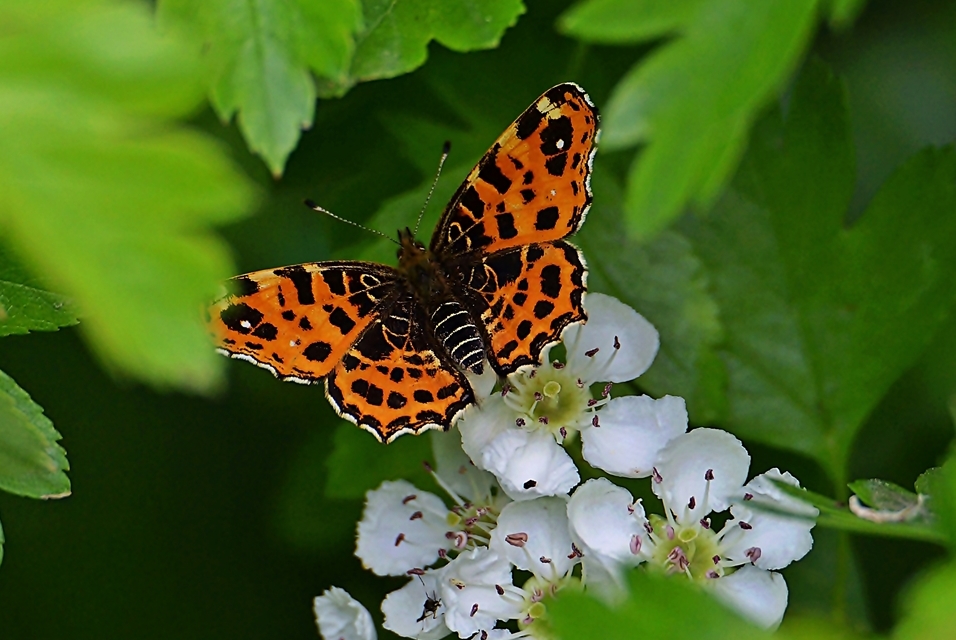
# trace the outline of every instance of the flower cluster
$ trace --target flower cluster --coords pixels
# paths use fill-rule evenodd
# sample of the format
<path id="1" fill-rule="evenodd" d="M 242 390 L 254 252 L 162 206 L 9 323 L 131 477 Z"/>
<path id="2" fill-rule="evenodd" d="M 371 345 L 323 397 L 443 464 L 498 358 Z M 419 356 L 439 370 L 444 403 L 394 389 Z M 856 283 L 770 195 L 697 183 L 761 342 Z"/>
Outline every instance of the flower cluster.
<path id="1" fill-rule="evenodd" d="M 566 589 L 586 589 L 603 598 L 615 598 L 623 589 L 625 572 L 637 566 L 691 580 L 746 617 L 769 629 L 780 623 L 787 605 L 787 585 L 778 571 L 811 550 L 815 510 L 782 492 L 778 483 L 800 486 L 790 474 L 773 469 L 748 481 L 750 457 L 740 441 L 727 432 L 703 427 L 690 431 L 683 399 L 675 397 L 611 396 L 612 384 L 634 379 L 648 369 L 659 347 L 657 330 L 631 308 L 608 296 L 590 294 L 587 299 L 588 324 L 567 329 L 562 339 L 566 356 L 519 372 L 461 418 L 458 433 L 432 433 L 436 463 L 433 476 L 450 502 L 398 479 L 369 492 L 359 528 L 356 554 L 374 574 L 409 577 L 405 586 L 387 595 L 382 605 L 385 628 L 403 637 L 432 640 L 454 633 L 463 638 L 546 637 L 547 602 Z M 332 588 L 314 601 L 319 630 L 326 639 L 368 639 L 376 636 L 367 611 L 340 589 Z M 612 476 L 650 479 L 652 491 L 661 500 L 663 515 L 647 513 L 629 491 L 602 477 L 580 483 L 579 471 L 564 446 L 581 437 L 581 455 L 590 465 Z"/>

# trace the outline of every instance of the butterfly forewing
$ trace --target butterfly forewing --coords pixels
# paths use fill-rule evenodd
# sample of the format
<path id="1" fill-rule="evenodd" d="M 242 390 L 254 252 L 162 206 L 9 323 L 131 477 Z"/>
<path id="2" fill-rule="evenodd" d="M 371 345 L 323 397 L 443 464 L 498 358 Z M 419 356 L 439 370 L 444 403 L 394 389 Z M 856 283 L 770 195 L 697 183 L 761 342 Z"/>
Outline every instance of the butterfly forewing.
<path id="1" fill-rule="evenodd" d="M 586 93 L 577 85 L 566 83 L 550 89 L 523 113 L 499 138 L 469 175 L 446 209 L 432 239 L 431 248 L 435 253 L 459 255 L 474 251 L 491 252 L 535 242 L 539 243 L 562 238 L 575 232 L 583 222 L 591 202 L 590 173 L 598 130 L 598 113 Z"/>
<path id="2" fill-rule="evenodd" d="M 222 352 L 236 358 L 249 360 L 270 370 L 279 377 L 305 383 L 313 382 L 327 375 L 374 319 L 379 308 L 395 298 L 398 273 L 392 268 L 372 263 L 352 262 L 325 262 L 304 264 L 260 271 L 233 278 L 230 283 L 236 294 L 224 296 L 211 307 L 209 325 Z"/>

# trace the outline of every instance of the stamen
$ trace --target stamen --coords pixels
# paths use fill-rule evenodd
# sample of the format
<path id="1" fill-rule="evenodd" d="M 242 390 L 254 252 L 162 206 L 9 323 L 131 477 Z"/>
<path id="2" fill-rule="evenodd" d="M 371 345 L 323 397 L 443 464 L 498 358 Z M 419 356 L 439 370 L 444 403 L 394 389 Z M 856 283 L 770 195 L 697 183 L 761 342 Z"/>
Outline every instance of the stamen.
<path id="1" fill-rule="evenodd" d="M 605 398 L 609 397 L 611 390 L 613 386 L 613 383 L 609 382 L 605 385 L 605 386 L 602 392 L 602 397 Z"/>
<path id="2" fill-rule="evenodd" d="M 740 528 L 744 530 L 752 530 L 753 528 L 754 527 L 750 524 L 744 521 L 740 521 L 739 524 Z"/>
<path id="3" fill-rule="evenodd" d="M 704 477 L 707 482 L 712 481 L 714 480 L 714 476 L 713 469 L 708 469 L 705 473 Z"/>
<path id="4" fill-rule="evenodd" d="M 709 530 L 711 526 L 711 523 L 709 518 L 702 518 L 699 522 L 702 528 Z"/>
<path id="5" fill-rule="evenodd" d="M 598 400 L 592 398 L 587 401 L 587 407 L 594 407 L 598 402 Z"/>
<path id="6" fill-rule="evenodd" d="M 423 569 L 419 568 L 413 568 L 406 571 L 407 576 L 408 575 L 413 575 L 420 576 L 424 575 L 425 571 Z"/>
<path id="7" fill-rule="evenodd" d="M 553 369 L 560 370 L 564 368 L 565 368 L 565 364 L 557 360 L 556 360 L 552 362 Z"/>
<path id="8" fill-rule="evenodd" d="M 538 419 L 539 423 L 547 425 L 549 421 L 547 416 L 541 415 Z"/>
<path id="9" fill-rule="evenodd" d="M 595 347 L 595 348 L 589 350 L 585 352 L 585 355 L 590 358 L 591 358 L 599 352 L 599 348 Z"/>
<path id="10" fill-rule="evenodd" d="M 505 539 L 507 543 L 513 546 L 521 548 L 527 543 L 528 539 L 527 533 L 521 532 L 506 535 Z"/>
<path id="11" fill-rule="evenodd" d="M 716 565 L 718 565 L 720 561 L 720 556 L 718 555 L 714 555 L 712 558 L 713 563 Z"/>
<path id="12" fill-rule="evenodd" d="M 583 389 L 585 385 L 581 378 L 577 378 L 576 381 L 576 385 L 579 389 Z"/>
<path id="13" fill-rule="evenodd" d="M 501 392 L 501 396 L 504 397 L 512 390 L 512 388 L 511 384 L 507 383 L 505 383 L 502 387 Z"/>
<path id="14" fill-rule="evenodd" d="M 645 521 L 643 527 L 644 525 L 644 528 L 648 534 L 653 534 L 654 530 L 653 531 L 653 527 L 649 521 Z"/>
<path id="15" fill-rule="evenodd" d="M 559 430 L 560 436 L 561 434 L 562 439 L 566 439 L 567 437 L 567 430 L 563 425 Z"/>
<path id="16" fill-rule="evenodd" d="M 517 427 L 524 427 L 526 423 L 524 419 L 520 417 L 516 419 L 515 423 Z"/>
<path id="17" fill-rule="evenodd" d="M 479 605 L 476 603 L 471 607 L 470 617 L 474 617 L 477 613 L 479 609 Z"/>
<path id="18" fill-rule="evenodd" d="M 438 555 L 440 559 L 446 559 L 447 555 L 447 551 L 443 548 L 439 548 L 438 551 Z"/>
<path id="19" fill-rule="evenodd" d="M 720 577 L 717 571 L 713 570 L 710 570 L 705 574 L 707 578 L 714 579 L 718 578 Z"/>
<path id="20" fill-rule="evenodd" d="M 503 596 L 505 592 L 503 588 L 500 585 L 496 584 L 495 587 L 496 591 L 499 596 Z"/>
<path id="21" fill-rule="evenodd" d="M 745 551 L 745 554 L 751 562 L 751 564 L 755 564 L 757 560 L 759 560 L 762 554 L 760 547 L 751 547 Z"/>
<path id="22" fill-rule="evenodd" d="M 399 546 L 401 542 L 403 542 L 405 538 L 405 534 L 403 533 L 399 533 L 395 540 L 394 544 L 395 548 Z"/>
<path id="23" fill-rule="evenodd" d="M 618 336 L 614 335 L 614 349 L 618 351 L 621 347 L 621 345 Z"/>
<path id="24" fill-rule="evenodd" d="M 537 482 L 533 479 L 529 479 L 522 485 L 525 490 L 530 489 L 536 486 Z"/>
<path id="25" fill-rule="evenodd" d="M 600 427 L 598 415 L 595 414 L 592 419 L 591 423 L 593 427 Z"/>
<path id="26" fill-rule="evenodd" d="M 666 534 L 668 540 L 673 540 L 675 536 L 675 530 L 673 526 L 669 525 L 665 528 Z"/>
<path id="27" fill-rule="evenodd" d="M 412 521 L 423 518 L 423 514 L 421 511 L 417 511 L 410 515 L 409 521 L 410 520 Z"/>
<path id="28" fill-rule="evenodd" d="M 753 499 L 753 494 L 749 493 L 745 493 L 743 498 L 745 501 L 749 501 Z"/>
<path id="29" fill-rule="evenodd" d="M 631 536 L 630 545 L 630 550 L 633 555 L 637 555 L 640 553 L 642 545 L 642 538 L 635 534 Z"/>
<path id="30" fill-rule="evenodd" d="M 412 494 L 407 496 L 402 500 L 402 504 L 407 504 L 411 501 L 416 499 L 417 495 L 416 494 Z"/>
<path id="31" fill-rule="evenodd" d="M 544 564 L 548 564 L 553 563 L 551 559 L 544 556 L 540 556 L 538 561 Z"/>
<path id="32" fill-rule="evenodd" d="M 572 541 L 571 548 L 572 546 L 572 554 L 568 555 L 568 559 L 572 559 L 578 557 L 583 557 L 583 553 L 576 546 Z"/>
<path id="33" fill-rule="evenodd" d="M 541 392 L 540 392 L 535 391 L 533 396 L 536 402 L 538 402 L 542 401 L 544 397 Z"/>
<path id="34" fill-rule="evenodd" d="M 688 503 L 688 508 L 693 511 L 696 507 L 696 500 L 694 496 L 691 496 Z"/>
<path id="35" fill-rule="evenodd" d="M 652 477 L 654 482 L 658 484 L 663 483 L 663 478 L 655 466 L 652 471 Z"/>

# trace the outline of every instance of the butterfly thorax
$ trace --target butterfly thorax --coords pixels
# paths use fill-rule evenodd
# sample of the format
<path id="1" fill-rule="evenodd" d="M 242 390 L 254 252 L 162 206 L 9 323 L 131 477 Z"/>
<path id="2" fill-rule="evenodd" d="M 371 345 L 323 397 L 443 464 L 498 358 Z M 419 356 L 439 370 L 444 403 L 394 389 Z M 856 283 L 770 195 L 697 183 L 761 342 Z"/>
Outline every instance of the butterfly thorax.
<path id="1" fill-rule="evenodd" d="M 433 333 L 452 360 L 460 367 L 478 374 L 482 374 L 485 355 L 485 346 L 475 322 L 465 307 L 453 295 L 445 271 L 436 255 L 414 238 L 412 232 L 407 228 L 399 233 L 399 270 L 404 276 L 416 300 L 426 312 L 432 325 Z"/>

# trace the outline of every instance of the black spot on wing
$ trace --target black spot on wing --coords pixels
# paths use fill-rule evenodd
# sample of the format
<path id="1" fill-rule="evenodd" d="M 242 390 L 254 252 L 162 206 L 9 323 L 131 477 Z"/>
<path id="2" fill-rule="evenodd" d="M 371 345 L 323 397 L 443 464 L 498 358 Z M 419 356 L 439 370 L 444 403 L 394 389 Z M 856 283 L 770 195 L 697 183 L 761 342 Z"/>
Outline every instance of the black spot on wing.
<path id="1" fill-rule="evenodd" d="M 544 319 L 553 312 L 555 305 L 549 301 L 545 300 L 540 300 L 534 305 L 533 312 L 536 318 L 540 319 Z"/>
<path id="2" fill-rule="evenodd" d="M 516 136 L 521 140 L 525 140 L 535 132 L 544 116 L 542 112 L 538 110 L 537 104 L 530 106 L 516 121 Z"/>
<path id="3" fill-rule="evenodd" d="M 235 295 L 238 297 L 245 297 L 257 293 L 259 290 L 259 284 L 246 276 L 240 276 L 233 279 L 235 286 Z"/>
<path id="4" fill-rule="evenodd" d="M 281 314 L 284 320 L 291 321 L 295 320 L 296 316 L 295 312 L 292 310 L 286 310 Z"/>
<path id="5" fill-rule="evenodd" d="M 401 394 L 394 391 L 390 391 L 387 402 L 388 407 L 392 409 L 400 409 L 406 405 L 407 401 L 404 395 Z"/>
<path id="6" fill-rule="evenodd" d="M 274 341 L 279 333 L 276 326 L 270 323 L 261 323 L 252 334 L 252 335 L 267 341 Z"/>
<path id="7" fill-rule="evenodd" d="M 534 179 L 533 171 L 529 170 L 524 173 L 522 181 L 522 185 L 528 185 L 532 183 Z"/>
<path id="8" fill-rule="evenodd" d="M 231 330 L 244 334 L 249 334 L 263 319 L 263 314 L 257 310 L 244 303 L 238 303 L 229 306 L 220 313 L 220 318 L 225 326 Z M 244 326 L 244 323 L 249 326 Z"/>
<path id="9" fill-rule="evenodd" d="M 484 210 L 484 203 L 474 186 L 469 186 L 464 192 L 461 197 L 460 202 L 466 209 L 472 213 L 473 217 L 477 218 L 483 214 Z"/>
<path id="10" fill-rule="evenodd" d="M 533 264 L 537 261 L 544 256 L 544 250 L 538 245 L 529 245 L 526 252 L 525 256 L 528 264 Z M 525 289 L 528 287 L 518 287 Z"/>
<path id="11" fill-rule="evenodd" d="M 346 294 L 346 289 L 345 285 L 344 274 L 342 270 L 333 268 L 321 271 L 321 276 L 332 294 L 341 296 Z"/>
<path id="12" fill-rule="evenodd" d="M 508 177 L 504 175 L 498 166 L 496 160 L 500 146 L 496 143 L 490 151 L 484 156 L 479 164 L 478 178 L 490 184 L 497 190 L 499 194 L 505 194 L 510 189 L 512 182 Z"/>
<path id="13" fill-rule="evenodd" d="M 539 210 L 536 214 L 534 226 L 536 230 L 550 230 L 555 228 L 560 215 L 559 209 L 555 206 L 554 206 Z"/>
<path id="14" fill-rule="evenodd" d="M 524 204 L 528 204 L 530 202 L 535 198 L 536 194 L 533 189 L 527 188 L 529 189 L 524 189 L 519 192 L 523 200 Z"/>
<path id="15" fill-rule="evenodd" d="M 300 319 L 299 324 L 300 328 L 306 331 L 310 331 L 313 327 L 307 316 L 304 316 Z"/>
<path id="16" fill-rule="evenodd" d="M 561 288 L 561 283 L 560 279 L 561 273 L 561 268 L 557 265 L 546 265 L 541 272 L 541 290 L 543 294 L 553 299 L 559 296 Z"/>
<path id="17" fill-rule="evenodd" d="M 457 382 L 453 382 L 446 386 L 441 388 L 437 393 L 438 400 L 443 400 L 456 394 L 461 388 Z"/>
<path id="18" fill-rule="evenodd" d="M 315 299 L 312 287 L 312 274 L 299 264 L 292 266 L 273 270 L 275 275 L 289 279 L 292 283 L 296 291 L 298 302 L 304 305 L 310 305 L 315 303 Z"/>
<path id="19" fill-rule="evenodd" d="M 572 122 L 568 116 L 563 115 L 557 118 L 551 119 L 541 132 L 541 150 L 545 155 L 552 156 L 567 150 L 573 141 L 573 136 L 574 132 Z"/>
<path id="20" fill-rule="evenodd" d="M 567 153 L 562 153 L 548 158 L 545 162 L 545 166 L 549 174 L 553 176 L 562 176 L 565 170 L 567 162 Z"/>
<path id="21" fill-rule="evenodd" d="M 341 307 L 336 307 L 329 316 L 329 322 L 331 324 L 339 329 L 342 335 L 346 335 L 355 328 L 356 324 L 347 313 Z"/>
<path id="22" fill-rule="evenodd" d="M 322 341 L 318 341 L 309 345 L 303 350 L 303 354 L 308 360 L 316 362 L 323 362 L 328 358 L 332 351 L 331 344 Z"/>
<path id="23" fill-rule="evenodd" d="M 413 392 L 413 397 L 416 402 L 423 404 L 428 404 L 434 401 L 432 393 L 427 390 L 422 389 L 418 389 Z"/>
<path id="24" fill-rule="evenodd" d="M 503 239 L 509 239 L 517 236 L 518 232 L 514 224 L 514 217 L 509 213 L 502 213 L 495 216 L 496 223 L 499 237 Z"/>
<path id="25" fill-rule="evenodd" d="M 530 334 L 532 327 L 531 321 L 526 319 L 520 322 L 516 330 L 516 334 L 520 340 L 525 340 Z"/>

